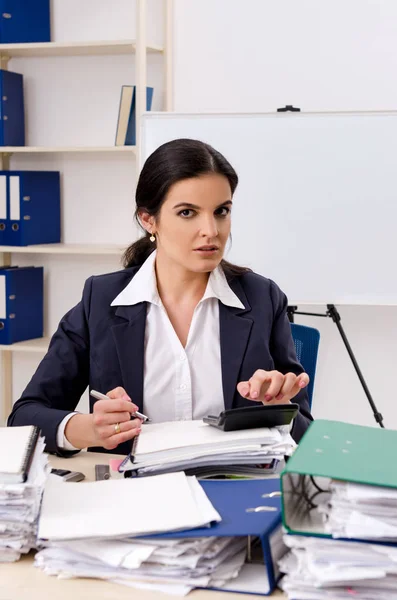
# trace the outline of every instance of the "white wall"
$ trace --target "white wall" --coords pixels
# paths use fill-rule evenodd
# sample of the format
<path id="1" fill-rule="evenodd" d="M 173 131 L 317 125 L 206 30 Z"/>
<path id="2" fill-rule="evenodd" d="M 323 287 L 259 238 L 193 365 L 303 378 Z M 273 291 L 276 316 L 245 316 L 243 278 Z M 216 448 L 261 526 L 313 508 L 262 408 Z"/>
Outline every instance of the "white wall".
<path id="1" fill-rule="evenodd" d="M 174 110 L 179 111 L 221 111 L 254 112 L 274 111 L 277 107 L 292 104 L 306 111 L 323 110 L 380 110 L 397 108 L 397 87 L 395 80 L 397 61 L 397 3 L 392 0 L 206 0 L 175 0 L 174 81 Z M 383 413 L 386 427 L 397 428 L 397 401 L 394 383 L 394 375 L 397 356 L 397 307 L 339 307 L 343 325 L 379 410 Z M 370 426 L 374 422 L 370 408 L 335 325 L 330 319 L 298 317 L 295 321 L 317 327 L 322 332 L 313 412 L 316 418 L 341 419 Z M 280 223 L 280 244 L 288 233 Z M 305 265 L 297 264 L 296 268 L 304 273 Z"/>

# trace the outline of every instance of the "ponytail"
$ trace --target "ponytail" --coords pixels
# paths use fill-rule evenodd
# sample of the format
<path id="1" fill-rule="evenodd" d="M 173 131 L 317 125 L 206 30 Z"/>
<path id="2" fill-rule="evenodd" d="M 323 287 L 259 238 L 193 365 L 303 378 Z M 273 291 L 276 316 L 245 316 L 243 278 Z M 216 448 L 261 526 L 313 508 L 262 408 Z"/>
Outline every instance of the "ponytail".
<path id="1" fill-rule="evenodd" d="M 155 249 L 155 244 L 152 243 L 149 238 L 149 235 L 146 235 L 128 247 L 123 256 L 123 266 L 127 268 L 135 266 L 141 266 L 149 256 Z"/>

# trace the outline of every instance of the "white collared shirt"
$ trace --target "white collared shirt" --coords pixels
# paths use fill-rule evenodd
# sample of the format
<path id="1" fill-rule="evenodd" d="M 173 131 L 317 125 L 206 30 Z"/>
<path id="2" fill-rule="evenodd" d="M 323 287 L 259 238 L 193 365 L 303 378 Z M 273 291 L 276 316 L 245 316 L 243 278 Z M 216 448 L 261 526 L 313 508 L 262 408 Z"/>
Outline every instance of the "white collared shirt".
<path id="1" fill-rule="evenodd" d="M 158 294 L 155 267 L 156 252 L 154 250 L 127 286 L 112 302 L 111 306 L 132 305 L 142 302 L 147 302 L 144 355 L 144 383 L 143 412 L 154 422 L 200 419 L 209 414 L 219 414 L 224 408 L 220 346 L 219 311 L 219 301 L 228 306 L 244 309 L 245 307 L 229 286 L 222 268 L 218 266 L 210 275 L 204 295 L 195 308 L 185 348 L 181 344 Z M 75 449 L 64 436 L 65 426 L 72 414 L 62 421 L 58 429 L 57 442 L 59 447 L 70 450 Z M 133 389 L 127 391 L 134 402 Z"/>

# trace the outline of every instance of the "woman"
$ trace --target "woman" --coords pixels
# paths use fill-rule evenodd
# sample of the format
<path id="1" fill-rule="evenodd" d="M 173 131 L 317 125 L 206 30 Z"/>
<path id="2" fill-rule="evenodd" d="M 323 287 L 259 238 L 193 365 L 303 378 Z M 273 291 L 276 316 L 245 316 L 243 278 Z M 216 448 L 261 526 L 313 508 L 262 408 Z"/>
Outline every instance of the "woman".
<path id="1" fill-rule="evenodd" d="M 140 176 L 136 192 L 136 215 L 147 234 L 127 249 L 124 259 L 125 270 L 89 278 L 85 285 L 81 302 L 65 315 L 52 339 L 48 352 L 9 417 L 8 424 L 14 426 L 32 424 L 40 426 L 46 440 L 47 450 L 67 456 L 73 451 L 84 448 L 128 454 L 133 438 L 140 432 L 141 420 L 129 416 L 138 409 L 155 421 L 198 419 L 227 409 L 252 405 L 252 401 L 276 404 L 294 401 L 301 407 L 292 427 L 292 436 L 298 442 L 311 420 L 306 390 L 309 379 L 297 361 L 286 312 L 287 298 L 274 283 L 244 268 L 231 265 L 222 259 L 230 235 L 232 199 L 238 182 L 237 174 L 225 158 L 210 146 L 196 140 L 180 139 L 164 144 L 147 159 Z M 108 394 L 109 400 L 91 400 L 91 415 L 73 412 L 86 386 Z"/>

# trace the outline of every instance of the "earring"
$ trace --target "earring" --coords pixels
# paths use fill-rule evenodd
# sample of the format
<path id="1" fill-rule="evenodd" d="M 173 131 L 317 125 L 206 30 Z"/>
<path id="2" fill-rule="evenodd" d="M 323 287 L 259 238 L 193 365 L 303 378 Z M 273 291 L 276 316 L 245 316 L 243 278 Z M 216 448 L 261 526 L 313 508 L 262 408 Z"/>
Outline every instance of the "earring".
<path id="1" fill-rule="evenodd" d="M 151 242 L 155 242 L 155 236 L 152 234 L 154 233 L 152 233 L 149 239 L 150 239 Z"/>

